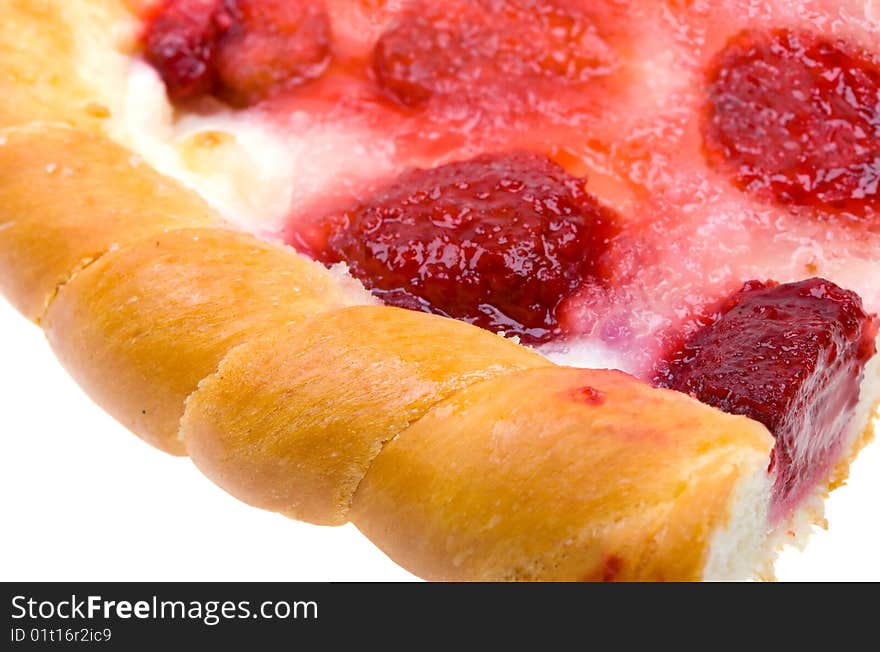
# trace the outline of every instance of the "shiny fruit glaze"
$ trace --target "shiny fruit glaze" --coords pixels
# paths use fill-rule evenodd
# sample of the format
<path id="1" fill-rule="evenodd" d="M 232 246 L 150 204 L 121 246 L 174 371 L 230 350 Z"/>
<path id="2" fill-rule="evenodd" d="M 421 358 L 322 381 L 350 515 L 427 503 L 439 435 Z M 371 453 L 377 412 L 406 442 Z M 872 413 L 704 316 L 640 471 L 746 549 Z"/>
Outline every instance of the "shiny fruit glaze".
<path id="1" fill-rule="evenodd" d="M 518 152 L 483 156 L 426 170 L 417 169 L 404 174 L 359 205 L 317 220 L 316 236 L 308 238 L 302 248 L 324 263 L 346 262 L 352 274 L 387 303 L 446 315 L 537 343 L 558 334 L 557 307 L 586 283 L 604 283 L 603 259 L 615 228 L 613 215 L 584 190 L 584 182 L 540 155 Z"/>
<path id="2" fill-rule="evenodd" d="M 720 54 L 709 75 L 709 105 L 704 137 L 709 163 L 732 177 L 738 187 L 763 199 L 861 216 L 871 207 L 880 207 L 880 60 L 863 53 L 851 53 L 846 46 L 807 32 L 778 30 L 771 32 L 746 32 L 735 37 Z"/>
<path id="3" fill-rule="evenodd" d="M 766 425 L 777 440 L 770 466 L 775 475 L 771 516 L 776 523 L 807 497 L 829 472 L 843 451 L 851 415 L 856 407 L 867 361 L 876 354 L 877 322 L 865 312 L 858 296 L 821 278 L 783 285 L 750 282 L 704 320 L 704 324 L 664 357 L 658 366 L 655 384 L 690 394 L 701 401 L 730 413 L 748 416 Z"/>

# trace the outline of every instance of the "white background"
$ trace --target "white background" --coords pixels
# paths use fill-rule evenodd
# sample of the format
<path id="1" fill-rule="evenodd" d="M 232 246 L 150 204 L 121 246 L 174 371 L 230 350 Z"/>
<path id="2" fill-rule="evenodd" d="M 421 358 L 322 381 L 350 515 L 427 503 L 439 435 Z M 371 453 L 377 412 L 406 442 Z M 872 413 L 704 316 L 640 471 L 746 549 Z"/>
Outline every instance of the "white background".
<path id="1" fill-rule="evenodd" d="M 90 402 L 56 362 L 39 329 L 24 320 L 0 298 L 0 493 L 2 497 L 0 549 L 0 580 L 152 580 L 377 581 L 414 579 L 370 544 L 354 527 L 324 528 L 302 524 L 241 504 L 203 478 L 188 460 L 168 456 L 139 441 Z M 880 580 L 880 556 L 876 553 L 880 531 L 880 443 L 870 447 L 855 464 L 849 485 L 835 492 L 827 506 L 831 531 L 815 533 L 805 553 L 786 551 L 776 569 L 781 580 Z"/>

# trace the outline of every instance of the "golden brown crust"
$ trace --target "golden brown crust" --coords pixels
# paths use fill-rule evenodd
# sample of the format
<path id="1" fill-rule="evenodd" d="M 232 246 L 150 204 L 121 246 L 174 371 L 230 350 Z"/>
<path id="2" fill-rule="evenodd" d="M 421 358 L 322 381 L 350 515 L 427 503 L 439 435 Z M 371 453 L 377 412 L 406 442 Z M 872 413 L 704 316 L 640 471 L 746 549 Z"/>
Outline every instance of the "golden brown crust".
<path id="1" fill-rule="evenodd" d="M 235 350 L 190 399 L 181 429 L 190 455 L 201 471 L 229 492 L 248 503 L 304 520 L 322 524 L 344 524 L 353 493 L 383 444 L 420 418 L 432 405 L 468 385 L 517 370 L 550 365 L 543 357 L 481 329 L 435 316 L 380 306 L 362 306 L 326 313 L 288 329 L 281 329 Z"/>
<path id="2" fill-rule="evenodd" d="M 120 0 L 3 0 L 0 30 L 0 128 L 35 121 L 52 121 L 70 124 L 82 129 L 99 129 L 114 110 L 108 96 L 108 71 L 115 49 L 131 47 L 133 31 L 126 35 L 125 25 L 130 15 Z M 97 68 L 90 71 L 97 79 L 90 79 L 86 71 L 90 60 Z"/>
<path id="3" fill-rule="evenodd" d="M 243 233 L 214 228 L 171 231 L 106 254 L 63 287 L 45 315 L 44 325 L 49 340 L 62 363 L 95 400 L 123 424 L 150 443 L 171 453 L 184 454 L 183 443 L 176 437 L 186 398 L 195 390 L 199 382 L 214 371 L 225 354 L 235 346 L 261 334 L 277 330 L 323 310 L 346 305 L 351 301 L 344 290 L 323 267 L 298 255 L 289 248 L 267 243 Z"/>
<path id="4" fill-rule="evenodd" d="M 579 370 L 555 367 L 528 371 L 471 386 L 441 404 L 383 449 L 361 484 L 352 507 L 352 521 L 394 560 L 424 578 L 442 580 L 699 580 L 705 562 L 711 533 L 726 522 L 732 491 L 739 477 L 764 469 L 773 440 L 762 426 L 745 418 L 725 415 L 680 394 L 651 388 L 620 372 Z"/>
<path id="5" fill-rule="evenodd" d="M 0 288 L 11 303 L 30 319 L 39 320 L 54 293 L 78 271 L 108 251 L 172 229 L 210 225 L 217 219 L 207 205 L 195 194 L 172 180 L 160 175 L 131 152 L 111 142 L 104 136 L 77 131 L 56 125 L 37 124 L 0 131 Z"/>

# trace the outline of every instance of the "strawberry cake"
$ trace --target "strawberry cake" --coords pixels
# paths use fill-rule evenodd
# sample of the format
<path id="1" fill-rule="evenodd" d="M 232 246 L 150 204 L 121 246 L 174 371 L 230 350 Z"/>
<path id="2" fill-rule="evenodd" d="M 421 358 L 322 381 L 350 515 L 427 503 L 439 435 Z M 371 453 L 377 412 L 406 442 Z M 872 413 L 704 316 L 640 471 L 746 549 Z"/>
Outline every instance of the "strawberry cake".
<path id="1" fill-rule="evenodd" d="M 835 466 L 856 448 L 879 389 L 875 357 L 880 289 L 880 19 L 865 2 L 579 2 L 575 0 L 494 0 L 431 2 L 308 2 L 179 0 L 152 5 L 144 14 L 143 59 L 130 74 L 131 102 L 155 102 L 143 119 L 167 118 L 161 129 L 141 130 L 143 151 L 180 168 L 235 224 L 282 239 L 327 266 L 342 262 L 381 302 L 456 318 L 511 336 L 571 365 L 615 367 L 765 424 L 776 437 L 773 518 L 780 521 L 826 487 Z M 252 159 L 278 193 L 230 184 Z"/>
<path id="2" fill-rule="evenodd" d="M 845 480 L 849 463 L 870 437 L 880 389 L 880 8 L 865 0 L 661 0 L 321 0 L 140 0 L 102 39 L 113 39 L 113 55 L 79 54 L 112 91 L 94 111 L 105 112 L 106 131 L 147 163 L 195 191 L 232 227 L 291 248 L 369 291 L 361 301 L 452 318 L 501 335 L 565 366 L 622 371 L 649 386 L 681 392 L 725 413 L 747 417 L 769 429 L 775 442 L 769 460 L 768 528 L 776 544 L 791 541 L 822 519 L 822 498 Z M 601 391 L 587 388 L 586 402 L 603 400 Z"/>

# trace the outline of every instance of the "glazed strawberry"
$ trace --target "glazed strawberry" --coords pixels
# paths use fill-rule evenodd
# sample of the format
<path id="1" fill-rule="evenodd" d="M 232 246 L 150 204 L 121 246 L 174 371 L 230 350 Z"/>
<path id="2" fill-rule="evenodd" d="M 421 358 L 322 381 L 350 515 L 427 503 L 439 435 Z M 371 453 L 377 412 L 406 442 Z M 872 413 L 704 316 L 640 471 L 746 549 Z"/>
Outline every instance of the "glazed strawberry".
<path id="1" fill-rule="evenodd" d="M 763 199 L 862 216 L 880 206 L 880 65 L 875 57 L 858 52 L 854 49 L 810 33 L 780 30 L 768 33 L 745 32 L 732 40 L 718 57 L 709 77 L 709 113 L 705 128 L 705 147 L 710 164 L 730 175 L 738 187 Z"/>
<path id="2" fill-rule="evenodd" d="M 347 262 L 354 276 L 389 304 L 448 315 L 490 329 L 518 335 L 530 343 L 546 340 L 558 331 L 557 307 L 584 283 L 603 280 L 605 272 L 603 256 L 614 231 L 612 215 L 583 190 L 584 180 L 573 177 L 544 157 L 526 152 L 488 155 L 431 169 L 410 171 L 360 205 L 323 221 L 323 231 L 319 237 L 300 236 L 313 256 L 326 263 Z"/>
<path id="3" fill-rule="evenodd" d="M 213 94 L 238 107 L 250 106 L 277 92 L 297 86 L 322 74 L 330 59 L 331 36 L 329 18 L 322 2 L 299 0 L 169 0 L 158 9 L 145 34 L 145 58 L 160 72 L 172 101 L 183 101 Z"/>
<path id="4" fill-rule="evenodd" d="M 373 54 L 373 72 L 382 91 L 393 100 L 408 107 L 419 107 L 435 97 L 461 101 L 482 101 L 520 91 L 534 90 L 533 84 L 544 81 L 565 84 L 582 82 L 607 71 L 610 57 L 608 49 L 585 14 L 572 4 L 555 0 L 457 0 L 441 3 L 419 0 L 398 16 L 378 41 Z"/>
<path id="5" fill-rule="evenodd" d="M 232 20 L 231 25 L 219 42 L 216 60 L 216 68 L 222 97 L 235 106 L 250 106 L 280 90 L 294 87 L 321 75 L 329 64 L 331 39 L 329 17 L 322 2 L 313 0 L 224 0 Z"/>
<path id="6" fill-rule="evenodd" d="M 218 37 L 223 28 L 223 20 L 217 21 L 217 15 L 222 0 L 166 0 L 158 10 L 155 17 L 147 26 L 145 37 L 145 57 L 159 72 L 166 86 L 170 98 L 174 101 L 181 101 L 212 93 L 215 86 L 215 74 L 213 63 Z"/>
<path id="7" fill-rule="evenodd" d="M 781 285 L 751 282 L 727 301 L 660 364 L 655 384 L 687 393 L 702 401 L 730 413 L 745 415 L 765 424 L 777 440 L 771 464 L 775 474 L 773 518 L 789 514 L 829 472 L 841 453 L 849 421 L 857 404 L 866 362 L 876 353 L 877 322 L 863 311 L 860 297 L 823 279 Z"/>

